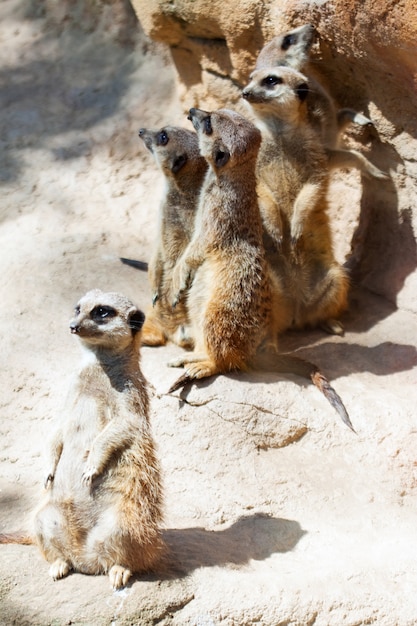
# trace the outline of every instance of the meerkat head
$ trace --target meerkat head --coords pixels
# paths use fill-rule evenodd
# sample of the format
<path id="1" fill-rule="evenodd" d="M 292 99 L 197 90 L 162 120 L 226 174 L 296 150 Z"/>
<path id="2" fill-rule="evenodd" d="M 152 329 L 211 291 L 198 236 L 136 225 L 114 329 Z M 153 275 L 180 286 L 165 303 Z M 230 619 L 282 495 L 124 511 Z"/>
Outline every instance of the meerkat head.
<path id="1" fill-rule="evenodd" d="M 258 56 L 255 67 L 256 70 L 277 65 L 282 66 L 288 66 L 298 70 L 302 69 L 303 65 L 308 61 L 311 48 L 317 33 L 315 28 L 312 24 L 307 24 L 292 30 L 281 34 L 273 38 L 261 51 Z"/>
<path id="2" fill-rule="evenodd" d="M 114 292 L 105 293 L 97 289 L 86 293 L 79 301 L 75 308 L 73 317 L 70 322 L 70 331 L 78 336 L 86 347 L 110 350 L 120 352 L 126 349 L 133 341 L 134 343 L 144 322 L 145 316 L 130 300 L 121 294 Z"/>
<path id="3" fill-rule="evenodd" d="M 221 109 L 214 112 L 209 112 L 199 109 L 191 108 L 188 118 L 192 123 L 198 135 L 201 153 L 217 173 L 227 167 L 234 166 L 243 163 L 251 158 L 255 158 L 259 149 L 261 139 L 260 132 L 252 122 L 236 112 L 228 109 Z"/>
<path id="4" fill-rule="evenodd" d="M 255 70 L 251 76 L 251 82 L 242 90 L 242 96 L 252 107 L 257 116 L 261 118 L 273 116 L 284 121 L 291 121 L 299 118 L 302 106 L 308 95 L 309 90 L 307 77 L 292 68 L 279 66 Z"/>
<path id="5" fill-rule="evenodd" d="M 160 168 L 166 176 L 175 177 L 179 176 L 188 167 L 195 167 L 197 161 L 204 162 L 199 151 L 198 139 L 196 133 L 184 128 L 168 126 L 158 130 L 154 130 L 143 128 L 139 129 L 139 137 L 143 140 L 146 147 L 153 155 Z"/>

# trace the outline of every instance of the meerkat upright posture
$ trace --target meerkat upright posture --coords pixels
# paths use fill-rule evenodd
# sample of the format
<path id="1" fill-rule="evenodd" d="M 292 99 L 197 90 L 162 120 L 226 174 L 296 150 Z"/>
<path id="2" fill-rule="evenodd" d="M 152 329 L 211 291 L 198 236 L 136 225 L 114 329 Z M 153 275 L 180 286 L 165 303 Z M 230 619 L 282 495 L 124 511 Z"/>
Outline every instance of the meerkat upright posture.
<path id="1" fill-rule="evenodd" d="M 252 107 L 262 129 L 262 143 L 257 162 L 258 193 L 261 213 L 267 236 L 268 258 L 274 270 L 279 276 L 292 312 L 289 325 L 298 328 L 308 325 L 321 325 L 330 332 L 341 333 L 344 329 L 336 319 L 345 310 L 347 303 L 348 280 L 345 271 L 334 259 L 326 198 L 329 176 L 326 151 L 309 123 L 306 101 L 309 91 L 308 78 L 290 67 L 277 67 L 254 71 L 250 84 L 243 90 L 242 95 Z"/>
<path id="2" fill-rule="evenodd" d="M 113 589 L 126 584 L 132 573 L 151 569 L 161 556 L 163 545 L 159 529 L 161 519 L 162 496 L 159 471 L 148 419 L 148 397 L 145 380 L 139 366 L 140 331 L 145 316 L 123 295 L 92 290 L 80 300 L 70 325 L 70 331 L 79 337 L 86 352 L 86 360 L 70 391 L 65 412 L 61 417 L 50 447 L 50 455 L 45 479 L 46 497 L 34 516 L 34 533 L 33 542 L 37 543 L 46 560 L 51 563 L 50 574 L 53 579 L 60 579 L 73 570 L 87 574 L 108 573 Z M 0 543 L 12 542 L 25 543 L 31 542 L 10 538 L 0 536 Z"/>
<path id="3" fill-rule="evenodd" d="M 310 58 L 310 51 L 317 33 L 315 28 L 310 23 L 289 31 L 275 37 L 262 48 L 256 60 L 255 71 L 277 66 L 286 66 L 301 72 L 308 78 L 309 90 L 306 99 L 308 121 L 321 137 L 328 154 L 330 168 L 353 167 L 359 169 L 364 175 L 382 179 L 388 178 L 387 174 L 375 166 L 363 155 L 357 150 L 340 148 L 339 143 L 341 133 L 352 123 L 362 126 L 374 125 L 371 119 L 349 108 L 344 108 L 337 111 L 333 99 L 323 86 L 315 77 L 311 69 Z"/>
<path id="4" fill-rule="evenodd" d="M 166 189 L 160 207 L 159 226 L 154 254 L 149 264 L 148 274 L 152 292 L 152 305 L 147 312 L 142 332 L 142 345 L 163 345 L 169 339 L 184 347 L 192 347 L 193 343 L 190 335 L 186 305 L 180 302 L 174 311 L 172 307 L 171 278 L 174 266 L 192 237 L 200 189 L 207 169 L 207 161 L 200 155 L 197 134 L 187 129 L 168 126 L 159 130 L 140 129 L 139 135 L 147 148 L 153 155 L 161 171 L 165 175 Z"/>
<path id="5" fill-rule="evenodd" d="M 189 117 L 198 133 L 201 154 L 208 162 L 209 168 L 202 188 L 194 235 L 174 271 L 173 276 L 174 306 L 178 306 L 185 291 L 190 287 L 187 300 L 195 341 L 195 351 L 180 358 L 175 364 L 189 364 L 187 371 L 191 377 L 200 378 L 236 369 L 245 369 L 259 346 L 267 337 L 271 314 L 271 289 L 262 241 L 262 227 L 256 195 L 255 165 L 262 135 L 254 124 L 234 111 L 223 109 L 212 113 L 192 108 Z"/>
<path id="6" fill-rule="evenodd" d="M 262 135 L 254 124 L 236 112 L 224 109 L 211 113 L 193 108 L 189 116 L 198 134 L 201 152 L 210 164 L 201 193 L 194 235 L 173 272 L 174 306 L 178 303 L 187 291 L 187 303 L 195 341 L 194 352 L 182 355 L 169 364 L 176 367 L 186 366 L 186 372 L 170 388 L 169 393 L 191 381 L 234 370 L 246 370 L 252 368 L 283 372 L 294 372 L 311 379 L 337 410 L 345 423 L 352 428 L 349 418 L 340 398 L 314 365 L 291 356 L 277 354 L 277 334 L 287 324 L 286 300 L 278 277 L 272 276 L 265 258 L 262 223 L 257 200 L 255 167 Z"/>

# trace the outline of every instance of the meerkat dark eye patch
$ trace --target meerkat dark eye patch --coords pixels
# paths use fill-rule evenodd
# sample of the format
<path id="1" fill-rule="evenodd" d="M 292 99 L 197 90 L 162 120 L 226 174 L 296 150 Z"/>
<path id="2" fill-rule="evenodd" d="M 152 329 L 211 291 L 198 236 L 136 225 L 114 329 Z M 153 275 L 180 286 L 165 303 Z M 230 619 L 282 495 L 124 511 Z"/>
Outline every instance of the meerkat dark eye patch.
<path id="1" fill-rule="evenodd" d="M 210 135 L 211 135 L 213 131 L 212 128 L 211 119 L 208 115 L 203 121 L 203 130 L 205 134 Z"/>
<path id="2" fill-rule="evenodd" d="M 110 319 L 117 315 L 117 311 L 112 307 L 103 305 L 104 306 L 98 306 L 93 309 L 90 314 L 91 319 L 97 323 L 106 323 Z"/>
<path id="3" fill-rule="evenodd" d="M 79 315 L 80 313 L 80 305 L 77 305 L 74 310 L 75 315 Z"/>
<path id="4" fill-rule="evenodd" d="M 145 316 L 143 312 L 140 310 L 136 310 L 129 315 L 128 322 L 129 326 L 132 330 L 132 334 L 134 334 L 141 330 L 142 327 L 145 320 Z"/>
<path id="5" fill-rule="evenodd" d="M 226 151 L 218 150 L 215 155 L 215 163 L 217 167 L 223 167 L 228 162 L 230 158 L 230 154 Z"/>
<path id="6" fill-rule="evenodd" d="M 157 136 L 157 144 L 160 146 L 164 146 L 168 144 L 169 139 L 168 135 L 165 130 L 161 130 Z"/>
<path id="7" fill-rule="evenodd" d="M 281 49 L 285 51 L 289 49 L 292 45 L 296 44 L 298 39 L 297 35 L 293 34 L 287 34 L 283 39 L 281 46 Z"/>
<path id="8" fill-rule="evenodd" d="M 274 75 L 269 75 L 262 80 L 262 86 L 267 87 L 272 87 L 278 84 L 282 84 L 283 82 L 282 78 L 278 76 Z"/>
<path id="9" fill-rule="evenodd" d="M 301 102 L 303 102 L 307 97 L 309 92 L 309 88 L 307 83 L 302 83 L 296 87 L 296 93 Z"/>
<path id="10" fill-rule="evenodd" d="M 174 160 L 172 164 L 171 170 L 174 174 L 178 173 L 185 164 L 186 164 L 187 160 L 187 155 L 178 155 Z"/>

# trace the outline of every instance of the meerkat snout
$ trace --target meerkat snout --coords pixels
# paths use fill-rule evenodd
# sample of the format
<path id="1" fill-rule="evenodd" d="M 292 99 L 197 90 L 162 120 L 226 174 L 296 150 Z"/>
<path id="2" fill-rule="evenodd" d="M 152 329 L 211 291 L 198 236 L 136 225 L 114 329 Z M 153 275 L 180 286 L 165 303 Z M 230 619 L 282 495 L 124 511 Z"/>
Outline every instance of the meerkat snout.
<path id="1" fill-rule="evenodd" d="M 191 121 L 196 131 L 201 130 L 207 135 L 211 135 L 213 131 L 211 123 L 211 117 L 209 112 L 200 109 L 194 108 L 189 109 L 189 115 L 187 119 Z"/>

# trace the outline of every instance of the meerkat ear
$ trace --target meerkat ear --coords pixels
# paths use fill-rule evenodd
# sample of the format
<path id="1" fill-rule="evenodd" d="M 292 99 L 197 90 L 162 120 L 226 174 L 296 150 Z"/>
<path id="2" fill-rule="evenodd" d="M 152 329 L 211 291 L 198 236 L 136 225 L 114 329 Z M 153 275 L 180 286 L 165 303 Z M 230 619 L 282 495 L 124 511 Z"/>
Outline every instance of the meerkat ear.
<path id="1" fill-rule="evenodd" d="M 226 149 L 222 150 L 218 149 L 215 154 L 215 161 L 216 167 L 223 167 L 228 162 L 230 158 L 230 154 Z"/>
<path id="2" fill-rule="evenodd" d="M 132 334 L 136 334 L 142 327 L 145 320 L 145 316 L 143 312 L 139 309 L 133 308 L 128 315 L 128 325 L 132 330 Z"/>
<path id="3" fill-rule="evenodd" d="M 304 82 L 304 83 L 299 84 L 296 89 L 296 93 L 301 102 L 304 102 L 307 97 L 309 92 L 309 88 L 308 84 Z"/>
<path id="4" fill-rule="evenodd" d="M 177 156 L 174 160 L 172 164 L 171 170 L 174 174 L 178 173 L 185 164 L 186 164 L 187 160 L 187 156 L 186 154 L 182 154 L 182 155 Z"/>

